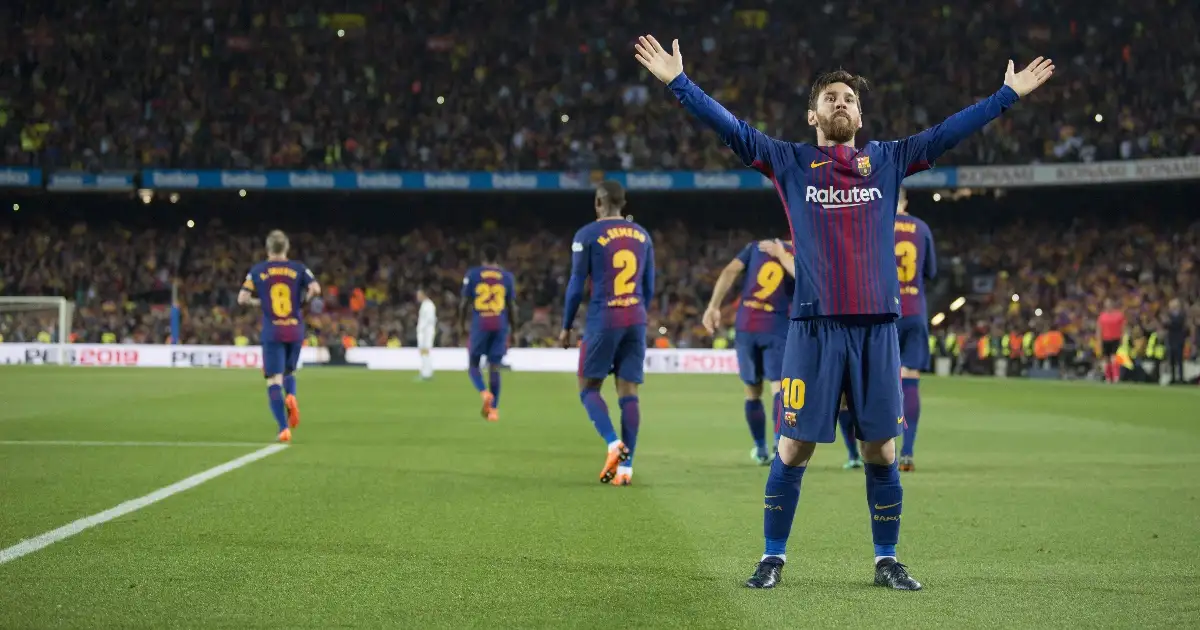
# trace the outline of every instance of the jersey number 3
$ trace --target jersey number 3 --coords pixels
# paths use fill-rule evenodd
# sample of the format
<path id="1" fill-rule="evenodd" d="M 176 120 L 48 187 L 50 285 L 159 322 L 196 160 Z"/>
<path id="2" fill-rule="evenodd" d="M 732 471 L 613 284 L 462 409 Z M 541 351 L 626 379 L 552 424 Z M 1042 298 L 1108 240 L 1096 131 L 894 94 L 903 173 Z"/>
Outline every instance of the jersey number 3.
<path id="1" fill-rule="evenodd" d="M 623 249 L 615 252 L 612 257 L 612 268 L 621 270 L 615 275 L 613 291 L 615 296 L 629 295 L 636 290 L 636 283 L 632 281 L 638 269 L 638 258 L 631 250 Z"/>
<path id="2" fill-rule="evenodd" d="M 894 251 L 897 259 L 897 268 L 899 281 L 903 283 L 908 283 L 914 280 L 916 276 L 917 249 L 916 245 L 908 241 L 900 241 L 896 243 Z"/>
<path id="3" fill-rule="evenodd" d="M 475 294 L 474 307 L 477 312 L 488 314 L 499 314 L 504 311 L 506 299 L 506 289 L 504 285 L 496 284 L 486 284 L 482 283 L 475 286 Z"/>
<path id="4" fill-rule="evenodd" d="M 291 287 L 288 284 L 278 283 L 272 285 L 269 291 L 272 311 L 277 318 L 283 318 L 292 314 L 293 308 Z"/>

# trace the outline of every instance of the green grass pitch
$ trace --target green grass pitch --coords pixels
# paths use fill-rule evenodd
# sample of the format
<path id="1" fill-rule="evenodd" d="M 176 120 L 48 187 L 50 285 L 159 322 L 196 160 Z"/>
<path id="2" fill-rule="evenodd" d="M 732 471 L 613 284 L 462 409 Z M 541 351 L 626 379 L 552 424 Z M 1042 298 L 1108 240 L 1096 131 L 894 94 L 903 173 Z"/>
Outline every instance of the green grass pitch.
<path id="1" fill-rule="evenodd" d="M 650 375 L 642 394 L 643 422 L 632 487 L 615 489 L 596 482 L 604 451 L 578 402 L 573 375 L 505 373 L 501 423 L 484 423 L 465 373 L 439 373 L 432 383 L 415 383 L 411 373 L 308 369 L 299 374 L 303 420 L 289 449 L 0 566 L 0 627 L 433 627 L 726 628 L 871 626 L 944 627 L 1198 627 L 1200 612 L 1200 390 L 1019 381 L 926 379 L 916 473 L 903 476 L 906 493 L 900 556 L 927 588 L 919 593 L 890 592 L 872 586 L 871 547 L 861 471 L 843 472 L 841 445 L 823 446 L 806 476 L 782 587 L 761 593 L 741 588 L 761 552 L 761 496 L 766 470 L 753 465 L 736 377 Z M 0 367 L 0 441 L 59 440 L 269 443 L 274 434 L 261 378 L 248 371 L 160 370 Z M 0 549 L 256 450 L 253 446 L 73 446 L 0 443 Z"/>

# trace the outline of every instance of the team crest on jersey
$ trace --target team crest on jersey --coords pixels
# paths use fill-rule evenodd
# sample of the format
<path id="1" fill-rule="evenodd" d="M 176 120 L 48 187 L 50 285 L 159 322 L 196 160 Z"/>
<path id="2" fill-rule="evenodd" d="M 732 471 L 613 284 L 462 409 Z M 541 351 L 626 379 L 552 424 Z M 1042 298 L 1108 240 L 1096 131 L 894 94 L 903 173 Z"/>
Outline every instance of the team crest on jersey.
<path id="1" fill-rule="evenodd" d="M 795 427 L 797 421 L 795 412 L 789 411 L 784 412 L 784 420 L 789 427 Z"/>
<path id="2" fill-rule="evenodd" d="M 861 176 L 868 176 L 871 172 L 870 156 L 858 156 L 856 159 L 856 168 Z"/>

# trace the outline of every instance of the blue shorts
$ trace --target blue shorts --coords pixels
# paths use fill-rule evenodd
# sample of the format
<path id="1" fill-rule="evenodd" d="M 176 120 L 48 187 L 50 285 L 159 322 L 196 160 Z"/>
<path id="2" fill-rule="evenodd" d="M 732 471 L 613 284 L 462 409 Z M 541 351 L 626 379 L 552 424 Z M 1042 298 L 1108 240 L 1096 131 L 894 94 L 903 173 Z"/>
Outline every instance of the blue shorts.
<path id="1" fill-rule="evenodd" d="M 780 426 L 782 435 L 796 440 L 823 443 L 834 442 L 839 404 L 844 394 L 858 440 L 872 442 L 893 438 L 901 434 L 904 424 L 900 372 L 900 356 L 896 323 L 877 318 L 826 318 L 791 321 L 782 371 L 783 408 Z"/>
<path id="2" fill-rule="evenodd" d="M 786 337 L 769 333 L 760 333 L 737 331 L 735 339 L 739 374 L 742 381 L 748 385 L 759 385 L 765 380 L 769 382 L 780 380 L 784 353 L 786 346 Z"/>
<path id="3" fill-rule="evenodd" d="M 469 367 L 479 367 L 480 357 L 487 357 L 489 366 L 499 366 L 507 352 L 507 330 L 497 331 L 473 331 L 468 339 Z"/>
<path id="4" fill-rule="evenodd" d="M 612 374 L 624 381 L 639 384 L 644 382 L 644 365 L 646 353 L 646 325 L 636 325 L 628 327 L 585 331 L 580 349 L 580 354 L 578 374 L 582 378 L 603 379 Z"/>
<path id="5" fill-rule="evenodd" d="M 262 362 L 264 375 L 268 377 L 281 374 L 286 375 L 295 372 L 299 361 L 303 342 L 298 341 L 294 342 L 262 342 Z"/>
<path id="6" fill-rule="evenodd" d="M 929 340 L 929 330 L 926 318 L 922 315 L 900 317 L 896 322 L 899 339 L 901 365 L 905 368 L 917 370 L 928 370 L 930 361 Z"/>

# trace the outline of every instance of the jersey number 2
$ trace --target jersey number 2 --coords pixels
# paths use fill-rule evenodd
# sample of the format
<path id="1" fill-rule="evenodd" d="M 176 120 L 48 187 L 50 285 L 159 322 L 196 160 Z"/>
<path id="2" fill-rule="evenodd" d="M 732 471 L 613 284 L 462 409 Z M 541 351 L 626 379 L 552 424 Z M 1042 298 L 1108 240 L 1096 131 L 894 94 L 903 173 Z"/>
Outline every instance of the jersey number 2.
<path id="1" fill-rule="evenodd" d="M 633 293 L 636 288 L 636 283 L 632 281 L 638 269 L 638 258 L 631 250 L 623 249 L 615 252 L 612 257 L 612 268 L 621 270 L 615 275 L 613 291 L 616 297 Z"/>
<path id="2" fill-rule="evenodd" d="M 278 283 L 271 286 L 269 292 L 273 314 L 279 318 L 287 317 L 292 314 L 293 308 L 291 287 L 286 284 Z"/>
<path id="3" fill-rule="evenodd" d="M 481 313 L 498 314 L 504 311 L 506 299 L 506 289 L 504 285 L 496 284 L 485 284 L 481 283 L 476 285 L 474 307 L 476 311 Z"/>
<path id="4" fill-rule="evenodd" d="M 896 243 L 894 250 L 897 262 L 898 279 L 903 283 L 908 283 L 913 281 L 916 277 L 917 247 L 911 242 L 905 241 L 901 241 Z"/>

